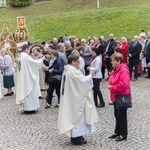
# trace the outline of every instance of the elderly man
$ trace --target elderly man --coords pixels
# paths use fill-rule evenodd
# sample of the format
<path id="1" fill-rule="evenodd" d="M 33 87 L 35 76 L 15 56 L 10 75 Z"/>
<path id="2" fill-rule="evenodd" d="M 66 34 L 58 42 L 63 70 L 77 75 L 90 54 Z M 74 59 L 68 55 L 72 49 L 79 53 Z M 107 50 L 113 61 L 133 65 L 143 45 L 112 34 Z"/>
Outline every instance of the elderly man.
<path id="1" fill-rule="evenodd" d="M 84 54 L 85 68 L 85 75 L 88 75 L 89 74 L 89 70 L 86 68 L 89 66 L 91 58 L 92 58 L 92 51 L 91 47 L 87 44 L 86 45 L 86 40 L 85 39 L 81 39 L 81 44 L 84 48 Z"/>
<path id="2" fill-rule="evenodd" d="M 58 39 L 57 38 L 53 38 L 52 42 L 54 47 L 54 49 L 56 49 L 58 44 Z"/>
<path id="3" fill-rule="evenodd" d="M 39 70 L 43 65 L 43 59 L 45 59 L 44 57 L 38 60 L 34 60 L 29 54 L 30 54 L 30 50 L 28 45 L 26 44 L 22 46 L 22 52 L 20 55 L 18 63 L 17 81 L 16 96 L 16 104 L 19 105 L 19 109 L 24 111 L 24 112 L 28 114 L 31 113 L 35 113 L 36 111 L 39 107 L 39 98 L 38 100 L 39 94 L 38 90 L 39 84 L 39 79 L 38 81 L 39 75 Z"/>
<path id="4" fill-rule="evenodd" d="M 106 46 L 105 52 L 106 58 L 106 65 L 108 72 L 108 76 L 109 74 L 109 73 L 112 68 L 111 59 L 110 58 L 113 53 L 114 53 L 114 49 L 117 45 L 117 43 L 114 38 L 114 34 L 112 32 L 109 36 Z"/>
<path id="5" fill-rule="evenodd" d="M 71 42 L 70 41 L 66 41 L 65 44 L 66 49 L 66 53 L 67 59 L 68 57 L 71 53 L 73 49 L 72 50 Z"/>
<path id="6" fill-rule="evenodd" d="M 59 134 L 69 136 L 71 139 L 72 144 L 77 145 L 85 144 L 88 143 L 84 140 L 83 135 L 95 132 L 95 128 L 94 123 L 98 121 L 97 113 L 93 99 L 92 87 L 91 83 L 92 77 L 95 74 L 92 70 L 89 75 L 85 77 L 78 68 L 79 68 L 79 56 L 71 54 L 68 58 L 68 65 L 65 66 L 62 78 L 61 96 L 59 112 L 58 121 Z"/>
<path id="7" fill-rule="evenodd" d="M 138 66 L 140 55 L 142 48 L 142 46 L 140 42 L 139 43 L 139 38 L 138 36 L 134 36 L 134 39 L 132 43 L 131 41 L 129 52 L 129 56 L 128 54 L 129 58 L 129 67 L 130 75 L 130 79 L 132 79 L 132 75 L 133 67 L 135 67 L 134 79 L 132 80 L 136 81 L 138 76 Z"/>
<path id="8" fill-rule="evenodd" d="M 64 48 L 65 48 L 63 43 L 59 43 L 57 46 L 57 50 L 56 50 L 58 53 L 58 57 L 62 60 L 63 64 L 63 66 L 67 65 L 67 58 L 65 54 L 63 52 Z"/>

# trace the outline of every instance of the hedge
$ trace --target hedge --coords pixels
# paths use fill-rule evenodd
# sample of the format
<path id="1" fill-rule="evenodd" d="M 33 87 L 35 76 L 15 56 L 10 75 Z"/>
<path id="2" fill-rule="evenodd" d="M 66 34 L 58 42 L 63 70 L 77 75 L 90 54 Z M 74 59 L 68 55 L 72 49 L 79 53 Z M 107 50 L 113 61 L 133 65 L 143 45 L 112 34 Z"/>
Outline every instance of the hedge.
<path id="1" fill-rule="evenodd" d="M 33 0 L 7 0 L 7 4 L 12 7 L 21 7 L 28 6 L 32 4 Z"/>

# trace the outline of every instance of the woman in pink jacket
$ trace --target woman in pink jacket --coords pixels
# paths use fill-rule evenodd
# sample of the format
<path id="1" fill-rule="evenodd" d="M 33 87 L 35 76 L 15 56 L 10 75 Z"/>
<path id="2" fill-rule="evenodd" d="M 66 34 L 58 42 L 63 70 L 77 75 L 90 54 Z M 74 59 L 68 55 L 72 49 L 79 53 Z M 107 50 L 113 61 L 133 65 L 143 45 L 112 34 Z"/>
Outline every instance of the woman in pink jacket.
<path id="1" fill-rule="evenodd" d="M 114 53 L 111 57 L 111 62 L 114 69 L 110 74 L 109 79 L 107 86 L 107 87 L 110 91 L 110 97 L 112 101 L 114 104 L 114 114 L 116 121 L 116 125 L 114 134 L 113 134 L 108 138 L 115 138 L 117 142 L 118 141 L 126 140 L 127 138 L 127 108 L 123 109 L 116 109 L 116 100 L 115 95 L 127 94 L 130 93 L 130 76 L 128 68 L 123 62 L 123 55 L 119 53 Z"/>

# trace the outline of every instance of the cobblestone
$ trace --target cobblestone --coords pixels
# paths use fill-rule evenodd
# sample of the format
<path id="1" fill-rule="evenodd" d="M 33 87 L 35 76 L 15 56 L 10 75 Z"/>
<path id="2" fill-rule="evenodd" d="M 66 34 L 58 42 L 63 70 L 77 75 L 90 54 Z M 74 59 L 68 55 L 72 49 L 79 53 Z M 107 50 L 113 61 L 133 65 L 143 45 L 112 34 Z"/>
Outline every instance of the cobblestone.
<path id="1" fill-rule="evenodd" d="M 15 95 L 11 97 L 3 97 L 0 103 L 0 150 L 149 150 L 150 148 L 150 89 L 149 91 L 150 84 L 150 80 L 142 77 L 139 77 L 138 81 L 131 82 L 133 101 L 133 105 L 132 109 L 128 109 L 128 137 L 127 141 L 117 142 L 113 140 L 108 139 L 108 136 L 112 134 L 114 130 L 115 123 L 114 122 L 113 109 L 113 105 L 108 105 L 109 101 L 109 92 L 106 88 L 106 81 L 102 81 L 101 85 L 101 89 L 106 103 L 106 108 L 97 108 L 99 119 L 99 121 L 96 125 L 97 131 L 92 135 L 87 135 L 85 138 L 88 143 L 87 145 L 77 146 L 73 146 L 70 142 L 69 137 L 63 137 L 58 135 L 57 123 L 58 113 L 58 108 L 53 108 L 46 110 L 44 108 L 46 104 L 46 100 L 40 100 L 40 108 L 37 114 L 31 115 L 25 115 L 20 113 L 15 103 Z M 58 102 L 55 96 L 53 102 L 53 107 Z M 6 89 L 2 88 L 4 94 L 6 93 Z M 45 96 L 47 92 L 42 92 L 43 96 Z M 1 80 L 2 83 L 2 77 Z"/>

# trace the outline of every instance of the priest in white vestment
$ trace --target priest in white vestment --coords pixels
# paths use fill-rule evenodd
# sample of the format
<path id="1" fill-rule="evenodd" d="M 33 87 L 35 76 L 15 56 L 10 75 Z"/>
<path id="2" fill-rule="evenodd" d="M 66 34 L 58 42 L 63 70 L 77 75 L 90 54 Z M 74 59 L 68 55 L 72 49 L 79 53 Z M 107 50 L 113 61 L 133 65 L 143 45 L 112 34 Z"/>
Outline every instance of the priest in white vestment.
<path id="1" fill-rule="evenodd" d="M 19 110 L 22 110 L 28 113 L 32 113 L 36 111 L 39 107 L 39 88 L 38 90 L 39 84 L 39 79 L 38 81 L 39 75 L 39 70 L 43 65 L 43 58 L 42 58 L 38 60 L 34 60 L 29 54 L 30 54 L 30 50 L 28 45 L 26 44 L 22 46 L 22 52 L 20 55 L 18 62 L 17 82 L 16 93 L 16 104 L 19 105 Z"/>
<path id="2" fill-rule="evenodd" d="M 79 57 L 75 55 L 71 54 L 68 58 L 68 65 L 65 66 L 62 78 L 61 91 L 60 105 L 59 109 L 58 124 L 59 134 L 69 136 L 71 139 L 72 144 L 77 145 L 85 144 L 88 143 L 84 140 L 83 135 L 95 132 L 95 127 L 94 123 L 98 122 L 98 118 L 93 98 L 92 83 L 92 77 L 94 74 L 93 70 L 89 73 L 91 74 L 87 76 L 84 76 L 78 68 L 79 66 Z"/>

